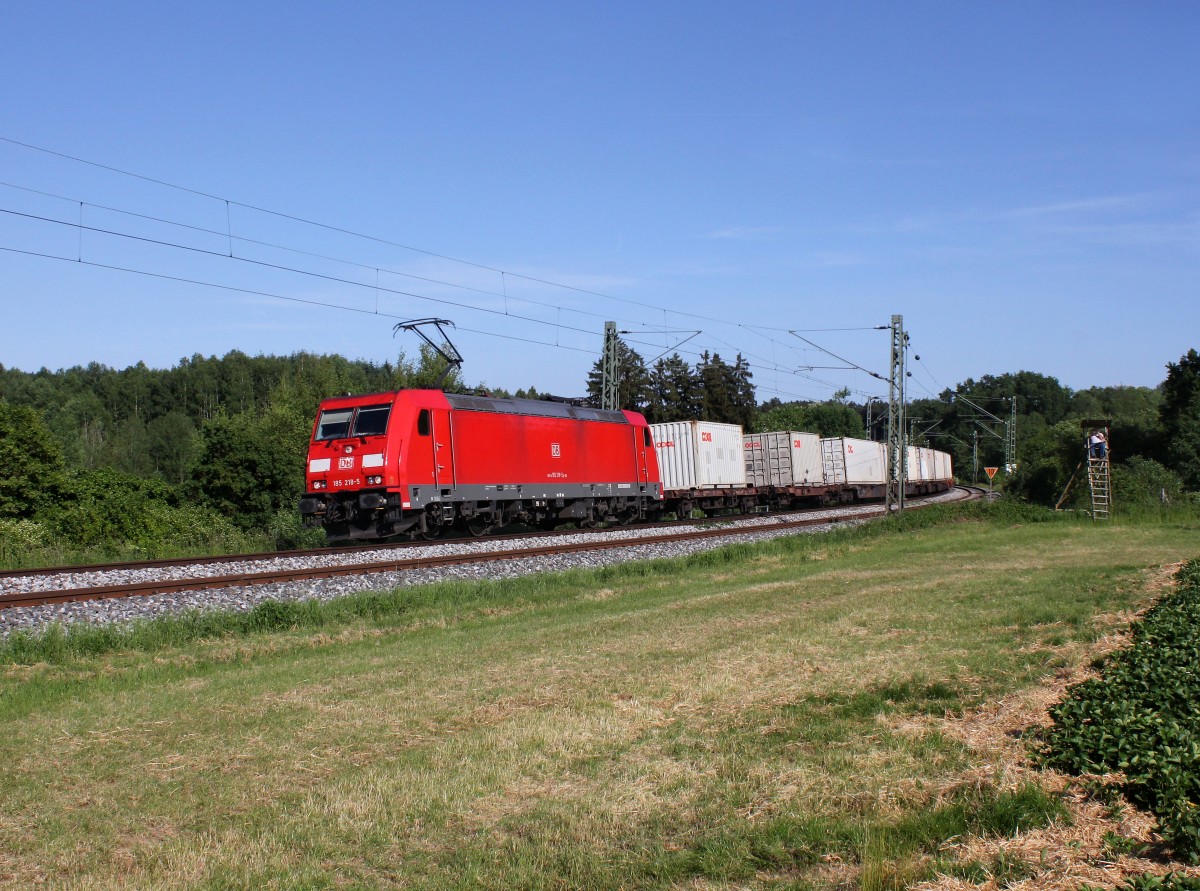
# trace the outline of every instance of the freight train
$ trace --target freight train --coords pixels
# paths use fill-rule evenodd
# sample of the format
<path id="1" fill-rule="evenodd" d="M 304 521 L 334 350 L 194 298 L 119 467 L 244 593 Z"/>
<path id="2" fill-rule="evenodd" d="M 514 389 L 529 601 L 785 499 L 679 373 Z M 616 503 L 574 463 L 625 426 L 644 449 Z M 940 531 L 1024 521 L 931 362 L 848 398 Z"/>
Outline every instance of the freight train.
<path id="1" fill-rule="evenodd" d="M 298 504 L 305 523 L 323 527 L 330 542 L 414 537 L 435 538 L 452 526 L 480 536 L 514 523 L 549 529 L 568 522 L 582 527 L 652 520 L 667 514 L 746 512 L 804 504 L 866 500 L 884 496 L 886 457 L 882 443 L 793 432 L 744 434 L 739 426 L 696 421 L 651 425 L 637 412 L 603 410 L 557 402 L 444 393 L 437 390 L 404 390 L 323 400 L 314 423 L 306 470 L 306 491 Z M 949 456 L 929 449 L 909 449 L 909 494 L 941 491 L 953 484 Z"/>

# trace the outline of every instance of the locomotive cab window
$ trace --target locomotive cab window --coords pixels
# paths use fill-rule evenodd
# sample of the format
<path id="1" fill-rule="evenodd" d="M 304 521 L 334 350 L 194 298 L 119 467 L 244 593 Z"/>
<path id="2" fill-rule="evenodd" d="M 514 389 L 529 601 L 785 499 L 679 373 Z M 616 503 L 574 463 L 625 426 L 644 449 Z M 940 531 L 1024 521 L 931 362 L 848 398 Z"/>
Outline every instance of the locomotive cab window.
<path id="1" fill-rule="evenodd" d="M 644 427 L 643 432 L 644 446 L 648 448 L 653 447 L 652 436 L 649 427 Z"/>
<path id="2" fill-rule="evenodd" d="M 370 436 L 383 435 L 386 431 L 391 405 L 386 405 L 360 407 L 354 419 L 351 436 Z"/>
<path id="3" fill-rule="evenodd" d="M 321 413 L 315 438 L 317 440 L 329 440 L 346 437 L 349 431 L 350 421 L 353 412 L 352 408 L 326 410 Z"/>
<path id="4" fill-rule="evenodd" d="M 422 436 L 426 436 L 430 435 L 431 428 L 430 419 L 430 413 L 428 409 L 422 409 L 418 416 L 418 434 Z"/>

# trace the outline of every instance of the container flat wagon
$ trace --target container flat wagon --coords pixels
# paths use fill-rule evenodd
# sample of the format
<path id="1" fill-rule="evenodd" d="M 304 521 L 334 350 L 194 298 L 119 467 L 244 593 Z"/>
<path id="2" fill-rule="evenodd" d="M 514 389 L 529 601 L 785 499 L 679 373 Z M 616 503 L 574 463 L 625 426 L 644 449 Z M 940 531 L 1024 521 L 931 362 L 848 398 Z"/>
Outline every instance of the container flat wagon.
<path id="1" fill-rule="evenodd" d="M 697 509 L 707 512 L 723 510 L 754 510 L 758 492 L 748 483 L 744 456 L 742 428 L 738 425 L 695 420 L 650 425 L 665 497 L 668 504 L 674 504 L 678 516 L 688 516 Z"/>
<path id="2" fill-rule="evenodd" d="M 769 507 L 784 508 L 799 502 L 836 500 L 837 485 L 826 481 L 821 454 L 820 437 L 816 434 L 797 431 L 771 431 L 743 436 L 747 482 L 761 493 L 760 502 L 764 497 Z"/>
<path id="3" fill-rule="evenodd" d="M 887 476 L 887 451 L 884 443 L 847 437 L 836 437 L 821 439 L 822 456 L 826 482 L 838 487 L 840 500 L 846 501 L 876 499 L 885 497 Z"/>

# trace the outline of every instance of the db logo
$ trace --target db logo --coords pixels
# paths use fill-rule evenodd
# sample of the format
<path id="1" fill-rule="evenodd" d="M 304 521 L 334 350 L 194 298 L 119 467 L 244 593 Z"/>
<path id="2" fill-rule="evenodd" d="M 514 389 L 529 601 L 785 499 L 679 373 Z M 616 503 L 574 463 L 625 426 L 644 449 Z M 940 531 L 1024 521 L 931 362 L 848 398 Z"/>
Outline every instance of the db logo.
<path id="1" fill-rule="evenodd" d="M 354 459 L 352 455 L 348 457 L 339 457 L 338 462 L 338 468 L 344 470 L 349 469 L 353 469 L 354 465 Z"/>
<path id="2" fill-rule="evenodd" d="M 701 441 L 706 442 L 711 442 L 713 441 L 711 432 L 702 432 L 701 437 Z"/>
<path id="3" fill-rule="evenodd" d="M 551 456 L 555 458 L 561 457 L 561 448 L 559 443 L 551 443 Z"/>

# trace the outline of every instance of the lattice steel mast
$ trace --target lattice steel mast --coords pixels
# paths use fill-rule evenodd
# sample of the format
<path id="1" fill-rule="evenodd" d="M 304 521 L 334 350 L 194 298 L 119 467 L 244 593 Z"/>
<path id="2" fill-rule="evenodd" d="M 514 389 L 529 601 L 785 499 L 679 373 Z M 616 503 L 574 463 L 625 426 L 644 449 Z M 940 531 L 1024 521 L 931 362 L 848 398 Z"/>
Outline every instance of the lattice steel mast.
<path id="1" fill-rule="evenodd" d="M 902 315 L 893 315 L 891 321 L 891 339 L 888 416 L 888 464 L 886 480 L 886 509 L 903 511 L 905 499 L 907 444 L 906 439 L 905 406 L 906 357 L 908 337 L 903 328 Z"/>
<path id="2" fill-rule="evenodd" d="M 610 321 L 605 323 L 604 348 L 602 366 L 602 383 L 601 408 L 611 410 L 619 410 L 619 388 L 618 347 L 619 341 L 616 323 Z"/>

